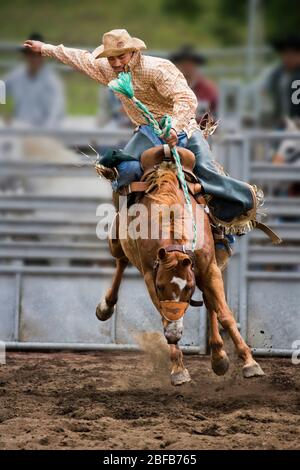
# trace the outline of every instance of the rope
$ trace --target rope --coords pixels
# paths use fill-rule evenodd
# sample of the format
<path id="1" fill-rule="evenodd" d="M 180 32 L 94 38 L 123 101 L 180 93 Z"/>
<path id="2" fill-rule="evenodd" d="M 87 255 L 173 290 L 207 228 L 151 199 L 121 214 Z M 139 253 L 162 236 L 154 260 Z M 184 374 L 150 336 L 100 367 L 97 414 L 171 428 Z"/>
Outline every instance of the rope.
<path id="1" fill-rule="evenodd" d="M 130 72 L 121 72 L 118 76 L 118 78 L 109 82 L 108 86 L 115 92 L 122 94 L 131 100 L 142 113 L 147 122 L 152 128 L 156 135 L 161 138 L 165 137 L 169 138 L 172 125 L 171 118 L 169 115 L 165 115 L 159 123 L 144 104 L 135 97 L 132 83 L 131 74 Z M 176 165 L 179 179 L 191 217 L 193 226 L 193 234 L 192 249 L 194 252 L 197 240 L 197 229 L 193 214 L 191 201 L 185 177 L 178 152 L 175 146 L 171 149 Z"/>

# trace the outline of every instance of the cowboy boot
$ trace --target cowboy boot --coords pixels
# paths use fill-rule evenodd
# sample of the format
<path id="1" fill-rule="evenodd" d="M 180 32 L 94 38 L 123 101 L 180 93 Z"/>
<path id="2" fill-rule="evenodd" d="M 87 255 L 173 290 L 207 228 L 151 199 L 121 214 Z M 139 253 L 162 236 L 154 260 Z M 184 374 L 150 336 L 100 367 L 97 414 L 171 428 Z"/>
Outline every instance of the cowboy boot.
<path id="1" fill-rule="evenodd" d="M 215 253 L 217 264 L 221 271 L 224 271 L 226 268 L 229 260 L 233 253 L 233 250 L 231 246 L 234 242 L 234 235 L 225 235 L 225 231 L 224 228 L 216 227 L 212 227 L 212 231 L 215 243 Z"/>

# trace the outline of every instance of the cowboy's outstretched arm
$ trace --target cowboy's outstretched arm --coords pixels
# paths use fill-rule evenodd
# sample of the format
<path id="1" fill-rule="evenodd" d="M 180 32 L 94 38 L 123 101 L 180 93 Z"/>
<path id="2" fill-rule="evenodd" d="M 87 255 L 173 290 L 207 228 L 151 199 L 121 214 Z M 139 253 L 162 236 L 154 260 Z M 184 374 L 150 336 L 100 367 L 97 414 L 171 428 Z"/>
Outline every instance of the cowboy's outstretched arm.
<path id="1" fill-rule="evenodd" d="M 61 44 L 56 46 L 38 41 L 26 40 L 24 46 L 33 52 L 47 57 L 51 57 L 56 59 L 63 63 L 83 72 L 100 83 L 107 85 L 109 80 L 106 77 L 105 69 L 107 66 L 104 59 L 95 59 L 89 51 L 78 49 L 68 48 Z"/>
<path id="2" fill-rule="evenodd" d="M 195 117 L 197 106 L 197 99 L 194 93 L 189 87 L 182 73 L 170 62 L 164 69 L 161 68 L 156 75 L 155 80 L 155 86 L 158 92 L 164 97 L 173 102 L 172 127 L 177 133 L 181 132 L 183 128 L 187 126 L 191 118 Z"/>

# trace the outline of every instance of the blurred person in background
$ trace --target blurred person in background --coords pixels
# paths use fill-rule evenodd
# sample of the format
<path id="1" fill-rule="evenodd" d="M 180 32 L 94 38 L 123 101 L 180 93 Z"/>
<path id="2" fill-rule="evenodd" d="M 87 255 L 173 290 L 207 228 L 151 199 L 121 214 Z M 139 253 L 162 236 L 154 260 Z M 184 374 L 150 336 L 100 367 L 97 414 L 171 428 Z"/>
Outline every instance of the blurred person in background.
<path id="1" fill-rule="evenodd" d="M 206 64 L 206 58 L 202 55 L 196 52 L 191 45 L 185 45 L 170 56 L 170 60 L 176 65 L 183 74 L 186 79 L 188 84 L 197 97 L 198 105 L 196 112 L 196 120 L 201 126 L 201 128 L 205 128 L 208 115 L 212 118 L 216 118 L 218 102 L 218 90 L 216 85 L 212 81 L 205 77 L 199 68 L 202 65 Z"/>
<path id="2" fill-rule="evenodd" d="M 30 49 L 22 47 L 21 51 L 24 59 L 24 64 L 20 65 L 9 73 L 4 79 L 6 86 L 7 97 L 11 98 L 13 102 L 13 119 L 30 125 L 36 127 L 55 127 L 60 125 L 65 115 L 65 99 L 63 86 L 61 80 L 55 72 L 50 64 L 45 64 L 44 58 L 40 55 L 36 55 Z M 44 41 L 43 37 L 38 33 L 32 33 L 29 40 Z"/>
<path id="3" fill-rule="evenodd" d="M 300 35 L 289 35 L 273 42 L 273 47 L 278 54 L 280 60 L 278 64 L 269 68 L 259 80 L 258 85 L 262 94 L 267 98 L 267 112 L 270 116 L 270 123 L 272 127 L 279 129 L 285 129 L 286 116 L 292 119 L 300 118 L 300 104 L 293 103 L 292 95 L 296 92 L 292 85 L 298 80 L 300 80 Z"/>

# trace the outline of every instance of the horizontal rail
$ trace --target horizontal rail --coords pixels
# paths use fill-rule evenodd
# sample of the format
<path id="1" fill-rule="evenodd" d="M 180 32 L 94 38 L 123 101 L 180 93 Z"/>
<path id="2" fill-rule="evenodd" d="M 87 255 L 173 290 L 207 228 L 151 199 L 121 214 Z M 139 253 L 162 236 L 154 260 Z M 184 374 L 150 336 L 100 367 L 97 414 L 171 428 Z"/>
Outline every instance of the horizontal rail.
<path id="1" fill-rule="evenodd" d="M 14 162 L 0 161 L 0 171 L 1 177 L 8 177 L 16 176 L 24 178 L 25 177 L 65 177 L 93 177 L 94 180 L 96 174 L 92 162 L 81 164 L 80 162 L 68 163 L 38 163 L 19 161 L 21 162 Z M 91 160 L 95 157 L 92 155 Z"/>
<path id="2" fill-rule="evenodd" d="M 290 165 L 279 165 L 256 163 L 254 162 L 250 164 L 250 180 L 257 180 L 266 182 L 275 181 L 295 181 L 300 180 L 300 166 Z"/>
<path id="3" fill-rule="evenodd" d="M 0 236 L 25 236 L 32 237 L 36 236 L 67 237 L 67 238 L 78 237 L 96 240 L 97 239 L 96 232 L 96 222 L 93 227 L 89 229 L 82 227 L 72 228 L 59 226 L 57 227 L 40 227 L 32 228 L 24 226 L 10 228 L 8 227 L 0 227 Z"/>
<path id="4" fill-rule="evenodd" d="M 1 177 L 13 176 L 26 177 L 73 177 L 94 177 L 95 173 L 92 162 L 83 164 L 79 162 L 69 163 L 58 163 L 26 162 L 22 161 L 18 162 L 0 161 L 0 167 Z M 300 178 L 300 166 L 292 165 L 274 165 L 270 163 L 262 163 L 254 162 L 250 164 L 250 171 L 251 179 L 269 181 L 294 181 Z M 91 159 L 95 157 L 92 155 Z"/>
<path id="5" fill-rule="evenodd" d="M 74 343 L 30 342 L 9 342 L 5 342 L 5 348 L 12 351 L 17 350 L 22 350 L 43 351 L 47 350 L 84 351 L 121 351 L 144 352 L 139 346 L 130 344 L 115 344 L 107 343 L 109 344 L 86 343 Z M 253 356 L 259 356 L 287 357 L 291 357 L 294 351 L 295 350 L 283 349 L 274 349 L 268 348 L 264 349 L 260 348 L 252 348 Z M 185 346 L 183 345 L 179 348 L 186 354 L 200 354 L 200 348 L 196 346 Z"/>
<path id="6" fill-rule="evenodd" d="M 107 198 L 99 197 L 58 196 L 28 195 L 9 195 L 3 194 L 0 199 L 0 211 L 27 211 L 39 209 L 44 209 L 57 211 L 66 209 L 75 211 L 90 210 L 95 213 L 97 206 L 101 203 L 108 203 L 112 204 L 111 195 L 109 194 Z"/>
<path id="7" fill-rule="evenodd" d="M 2 135 L 6 137 L 10 136 L 21 137 L 21 136 L 26 137 L 42 136 L 55 137 L 59 139 L 72 139 L 76 142 L 82 138 L 89 139 L 94 139 L 97 143 L 99 139 L 103 141 L 103 143 L 109 145 L 113 142 L 118 142 L 121 140 L 127 140 L 133 135 L 133 128 L 122 128 L 116 127 L 115 129 L 102 127 L 103 128 L 79 129 L 75 127 L 68 129 L 63 127 L 53 128 L 44 128 L 40 127 L 36 128 L 16 127 L 6 126 L 0 128 L 0 136 Z"/>
<path id="8" fill-rule="evenodd" d="M 9 136 L 51 136 L 59 138 L 72 138 L 78 141 L 78 137 L 93 138 L 97 141 L 99 139 L 106 140 L 109 146 L 109 141 L 117 141 L 120 139 L 127 139 L 132 136 L 133 130 L 132 128 L 125 128 L 117 127 L 113 128 L 103 127 L 89 129 L 67 128 L 62 127 L 54 128 L 33 128 L 4 126 L 4 127 L 0 128 L 0 135 Z M 237 133 L 221 133 L 212 136 L 212 142 L 216 142 L 217 144 L 226 143 L 231 143 L 244 142 L 245 140 L 254 141 L 276 141 L 284 139 L 300 140 L 300 132 L 276 131 L 254 130 L 243 130 Z"/>
<path id="9" fill-rule="evenodd" d="M 26 211 L 38 209 L 54 209 L 55 211 L 67 209 L 77 211 L 87 209 L 95 210 L 98 205 L 102 203 L 112 203 L 110 192 L 106 198 L 101 197 L 71 196 L 60 196 L 28 195 L 6 195 L 8 194 L 1 195 L 0 202 L 0 210 L 5 211 L 12 211 L 16 210 L 21 211 Z M 300 215 L 300 197 L 266 197 L 264 206 L 266 213 L 274 215 Z"/>
<path id="10" fill-rule="evenodd" d="M 12 265 L 9 266 L 0 264 L 0 274 L 9 274 L 13 275 L 18 274 L 26 275 L 27 274 L 40 276 L 54 274 L 52 275 L 85 276 L 105 276 L 103 277 L 111 276 L 115 272 L 114 268 L 105 266 L 106 267 L 86 267 L 52 266 L 34 266 Z M 124 276 L 129 277 L 137 278 L 141 276 L 141 275 L 137 269 L 131 266 L 126 269 Z"/>
<path id="11" fill-rule="evenodd" d="M 255 130 L 249 130 L 243 129 L 242 131 L 235 133 L 219 133 L 212 137 L 212 141 L 219 145 L 223 143 L 242 143 L 247 140 L 256 142 L 258 141 L 262 142 L 267 141 L 277 141 L 287 139 L 297 140 L 296 141 L 300 140 L 300 132 L 277 131 Z"/>
<path id="12" fill-rule="evenodd" d="M 142 352 L 142 349 L 136 345 L 126 344 L 108 344 L 86 343 L 71 343 L 31 342 L 5 342 L 5 346 L 7 350 L 74 350 L 92 350 L 99 351 L 103 350 L 114 351 L 127 351 Z M 200 354 L 200 348 L 196 346 L 184 346 L 184 345 L 179 348 L 187 354 Z"/>
<path id="13" fill-rule="evenodd" d="M 291 357 L 294 351 L 294 350 L 287 349 L 265 348 L 267 349 L 261 348 L 252 348 L 253 355 L 256 356 L 264 356 L 269 357 L 267 356 L 276 357 Z"/>
<path id="14" fill-rule="evenodd" d="M 113 261 L 113 257 L 110 255 L 108 247 L 107 240 L 97 243 L 67 242 L 63 241 L 60 245 L 58 242 L 52 243 L 38 242 L 0 242 L 0 257 L 4 259 L 38 259 L 42 258 L 49 259 L 57 258 L 66 259 L 76 259 L 107 262 Z M 249 246 L 249 264 L 266 264 L 283 265 L 281 264 L 295 265 L 300 264 L 300 247 L 260 246 Z"/>
<path id="15" fill-rule="evenodd" d="M 300 272 L 282 271 L 262 271 L 252 270 L 248 270 L 245 272 L 245 276 L 249 279 L 256 280 L 271 280 L 283 282 L 298 281 L 300 280 Z"/>

